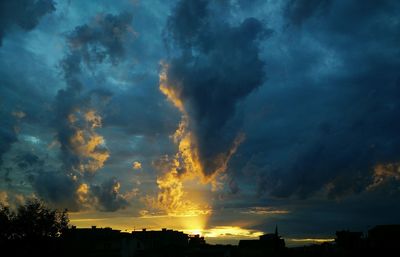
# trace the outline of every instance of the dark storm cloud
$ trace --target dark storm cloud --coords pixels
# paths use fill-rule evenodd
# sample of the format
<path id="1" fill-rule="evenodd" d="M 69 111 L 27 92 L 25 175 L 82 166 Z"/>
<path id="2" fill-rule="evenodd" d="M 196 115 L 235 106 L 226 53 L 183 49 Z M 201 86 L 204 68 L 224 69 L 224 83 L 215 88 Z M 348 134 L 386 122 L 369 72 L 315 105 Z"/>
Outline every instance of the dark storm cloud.
<path id="1" fill-rule="evenodd" d="M 264 68 L 264 63 L 259 57 L 259 45 L 260 39 L 272 33 L 260 21 L 254 18 L 245 19 L 236 26 L 229 25 L 223 17 L 219 17 L 211 10 L 212 6 L 208 1 L 180 1 L 168 22 L 169 44 L 180 54 L 168 60 L 168 85 L 175 88 L 180 93 L 180 97 L 188 111 L 192 128 L 196 135 L 199 148 L 199 153 L 206 175 L 212 175 L 217 168 L 215 161 L 219 154 L 227 152 L 238 132 L 238 128 L 230 123 L 234 115 L 237 103 L 261 85 L 265 79 Z"/>
<path id="2" fill-rule="evenodd" d="M 46 101 L 50 101 L 44 95 L 40 95 L 35 89 L 42 86 L 50 80 L 42 79 L 39 83 L 34 75 L 43 76 L 41 68 L 30 70 L 26 65 L 15 65 L 14 61 L 10 59 L 8 54 L 1 53 L 0 74 L 0 118 L 1 122 L 0 131 L 0 167 L 4 159 L 4 154 L 11 150 L 14 143 L 18 142 L 18 136 L 22 126 L 27 122 L 46 122 L 42 116 L 49 110 L 45 110 Z M 27 58 L 21 54 L 21 61 L 31 61 L 36 60 L 33 58 Z M 25 94 L 32 97 L 29 99 L 24 99 Z"/>
<path id="3" fill-rule="evenodd" d="M 283 87 L 264 91 L 264 98 L 255 104 L 263 104 L 266 110 L 265 119 L 258 124 L 258 129 L 252 128 L 247 140 L 249 144 L 241 148 L 254 157 L 248 164 L 257 166 L 259 176 L 258 185 L 259 192 L 269 192 L 272 196 L 284 197 L 297 196 L 301 198 L 310 197 L 324 190 L 329 197 L 340 198 L 356 193 L 364 193 L 373 179 L 374 167 L 382 163 L 397 163 L 400 159 L 400 138 L 397 132 L 400 128 L 400 124 L 397 118 L 400 113 L 399 97 L 400 93 L 399 81 L 400 55 L 399 47 L 400 39 L 399 15 L 400 7 L 397 1 L 367 1 L 361 4 L 357 1 L 338 1 L 329 3 L 329 12 L 309 20 L 300 28 L 291 28 L 288 38 L 297 40 L 294 44 L 284 40 L 286 47 L 286 54 L 273 61 L 267 59 L 267 66 L 282 66 L 279 62 L 283 63 L 288 77 L 280 81 L 271 73 L 271 83 L 281 83 Z M 303 3 L 296 1 L 296 5 Z"/>
<path id="4" fill-rule="evenodd" d="M 201 32 L 200 30 L 205 24 L 209 15 L 208 12 L 208 0 L 201 0 L 197 1 L 180 1 L 177 5 L 173 14 L 169 19 L 167 23 L 167 30 L 166 32 L 170 34 L 175 43 L 176 43 L 183 48 L 190 47 L 194 44 L 195 45 L 198 39 Z"/>
<path id="5" fill-rule="evenodd" d="M 99 205 L 98 207 L 100 210 L 109 212 L 116 211 L 120 209 L 123 209 L 128 206 L 128 202 L 124 197 L 119 191 L 120 189 L 120 185 L 119 181 L 115 178 L 110 178 L 102 183 L 101 185 L 93 185 L 91 190 L 93 195 L 97 200 Z"/>
<path id="6" fill-rule="evenodd" d="M 77 211 L 81 208 L 80 204 L 77 199 L 76 191 L 78 187 L 78 183 L 64 173 L 56 170 L 50 171 L 43 171 L 38 174 L 33 181 L 33 188 L 40 198 L 45 200 L 59 207 L 63 208 L 67 208 L 71 211 Z"/>
<path id="7" fill-rule="evenodd" d="M 291 24 L 297 25 L 301 25 L 305 20 L 315 15 L 321 14 L 327 11 L 332 0 L 291 0 L 287 2 L 285 10 L 286 17 L 287 17 Z"/>
<path id="8" fill-rule="evenodd" d="M 159 134 L 166 135 L 172 134 L 177 125 L 175 124 L 179 117 L 175 113 L 171 106 L 165 103 L 157 104 L 163 100 L 160 95 L 158 87 L 158 77 L 145 75 L 145 77 L 138 82 L 132 84 L 140 84 L 133 90 L 125 91 L 114 95 L 105 111 L 105 118 L 104 122 L 105 126 L 117 126 L 128 134 L 123 136 L 134 135 L 143 135 L 153 137 Z"/>
<path id="9" fill-rule="evenodd" d="M 20 111 L 16 111 L 12 109 L 14 107 L 10 106 L 11 101 L 7 97 L 1 97 L 0 100 L 1 101 L 0 106 L 0 118 L 1 122 L 0 133 L 0 169 L 2 168 L 3 160 L 3 155 L 9 151 L 14 143 L 18 141 L 18 131 L 20 128 L 21 123 L 21 119 L 26 115 L 25 113 Z M 6 78 L 4 81 L 0 81 L 0 84 L 5 88 L 10 85 Z M 4 96 L 8 95 L 7 89 L 3 90 L 0 90 L 0 93 L 4 93 Z"/>
<path id="10" fill-rule="evenodd" d="M 8 152 L 11 147 L 12 144 L 17 141 L 17 136 L 16 134 L 14 124 L 15 126 L 15 118 L 11 115 L 7 113 L 3 113 L 1 110 L 0 115 L 0 117 L 2 121 L 2 123 L 0 129 L 0 168 L 3 162 L 3 155 L 7 152 Z"/>
<path id="11" fill-rule="evenodd" d="M 42 166 L 44 163 L 44 161 L 42 160 L 36 155 L 32 153 L 28 152 L 24 153 L 22 153 L 18 155 L 15 157 L 15 161 L 18 166 L 23 169 L 29 167 L 29 166 L 38 165 Z"/>
<path id="12" fill-rule="evenodd" d="M 15 159 L 18 168 L 26 172 L 27 179 L 31 184 L 37 195 L 42 199 L 60 208 L 67 208 L 71 211 L 78 211 L 84 208 L 94 208 L 101 211 L 112 212 L 127 207 L 128 203 L 123 194 L 120 193 L 120 182 L 114 177 L 106 180 L 100 185 L 94 184 L 90 185 L 82 183 L 74 177 L 68 176 L 63 171 L 49 169 L 49 167 L 44 165 L 44 161 L 34 154 L 28 152 L 18 155 Z"/>
<path id="13" fill-rule="evenodd" d="M 0 48 L 5 34 L 11 30 L 16 26 L 26 31 L 32 30 L 36 27 L 40 20 L 43 16 L 54 11 L 56 6 L 52 0 L 15 0 L 9 1 L 5 0 L 0 2 Z"/>
<path id="14" fill-rule="evenodd" d="M 13 166 L 3 169 L 6 170 L 4 178 L 10 187 L 11 188 L 15 189 L 22 185 L 31 185 L 34 194 L 49 203 L 60 208 L 67 208 L 71 211 L 78 211 L 81 207 L 77 197 L 76 191 L 79 185 L 78 181 L 67 175 L 47 162 L 48 158 L 42 158 L 33 152 L 29 152 L 25 150 L 16 151 L 14 158 L 8 164 Z"/>
<path id="15" fill-rule="evenodd" d="M 132 16 L 126 12 L 119 15 L 113 15 L 109 14 L 104 16 L 100 15 L 94 19 L 91 24 L 87 24 L 78 27 L 69 35 L 68 40 L 72 51 L 80 53 L 78 58 L 82 58 L 86 64 L 90 65 L 90 63 L 101 63 L 108 57 L 111 62 L 115 63 L 124 56 L 125 49 L 124 48 L 124 41 L 126 33 L 133 32 L 131 29 L 130 24 L 132 20 Z"/>

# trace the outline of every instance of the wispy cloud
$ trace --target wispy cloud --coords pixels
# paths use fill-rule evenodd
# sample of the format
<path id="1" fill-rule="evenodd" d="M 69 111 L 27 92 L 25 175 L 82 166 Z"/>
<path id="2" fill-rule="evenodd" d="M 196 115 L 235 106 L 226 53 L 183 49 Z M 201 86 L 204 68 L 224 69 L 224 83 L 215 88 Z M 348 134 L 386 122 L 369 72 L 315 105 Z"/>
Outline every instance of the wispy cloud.
<path id="1" fill-rule="evenodd" d="M 272 207 L 252 207 L 240 212 L 244 214 L 264 215 L 282 214 L 286 214 L 291 213 L 287 210 L 279 209 Z"/>

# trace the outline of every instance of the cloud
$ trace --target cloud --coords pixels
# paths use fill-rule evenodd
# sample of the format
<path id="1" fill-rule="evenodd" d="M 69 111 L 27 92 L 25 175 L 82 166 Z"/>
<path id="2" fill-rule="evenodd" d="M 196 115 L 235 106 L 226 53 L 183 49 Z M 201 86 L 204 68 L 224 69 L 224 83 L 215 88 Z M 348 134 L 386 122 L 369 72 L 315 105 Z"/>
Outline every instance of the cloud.
<path id="1" fill-rule="evenodd" d="M 190 196 L 184 187 L 184 181 L 195 178 L 196 174 L 199 170 L 197 166 L 198 164 L 189 156 L 181 157 L 185 159 L 186 167 L 190 166 L 192 172 L 183 173 L 180 171 L 181 167 L 178 160 L 181 156 L 179 151 L 172 160 L 167 156 L 165 156 L 153 164 L 161 173 L 157 178 L 157 184 L 159 192 L 158 192 L 157 197 L 146 196 L 144 201 L 148 210 L 145 210 L 146 216 L 149 211 L 153 215 L 188 216 L 197 216 L 201 214 L 209 214 L 211 211 L 209 205 L 197 202 L 190 198 Z"/>
<path id="2" fill-rule="evenodd" d="M 44 171 L 39 173 L 35 178 L 33 184 L 33 188 L 39 197 L 56 206 L 62 208 L 67 208 L 71 211 L 78 211 L 82 207 L 80 204 L 76 193 L 79 186 L 79 183 L 72 177 L 62 172 L 55 170 L 50 171 Z"/>
<path id="3" fill-rule="evenodd" d="M 252 229 L 248 229 L 236 226 L 215 226 L 217 227 L 212 227 L 203 231 L 202 232 L 205 237 L 212 238 L 216 237 L 219 238 L 237 238 L 258 238 L 265 233 Z"/>
<path id="4" fill-rule="evenodd" d="M 264 79 L 264 64 L 258 56 L 259 50 L 258 46 L 259 40 L 270 33 L 261 22 L 254 18 L 247 18 L 237 26 L 231 26 L 226 21 L 213 18 L 209 1 L 180 1 L 168 21 L 166 31 L 166 39 L 173 56 L 164 62 L 160 74 L 160 90 L 182 115 L 180 124 L 172 137 L 178 149 L 174 157 L 165 163 L 161 169 L 162 173 L 157 180 L 159 191 L 158 197 L 155 201 L 160 208 L 168 213 L 179 212 L 189 209 L 198 209 L 197 204 L 185 199 L 184 181 L 199 177 L 204 182 L 213 182 L 213 189 L 217 188 L 216 177 L 227 169 L 228 163 L 244 139 L 244 135 L 236 128 L 230 124 L 235 113 L 236 104 L 261 85 Z"/>
<path id="5" fill-rule="evenodd" d="M 285 45 L 283 49 L 269 54 L 270 47 L 265 50 L 267 67 L 275 67 L 275 71 L 269 75 L 270 83 L 277 86 L 262 88 L 247 106 L 248 122 L 256 120 L 257 126 L 246 126 L 247 138 L 241 149 L 244 154 L 242 161 L 237 167 L 238 177 L 256 173 L 259 196 L 269 195 L 286 199 L 291 197 L 310 198 L 323 192 L 329 197 L 342 199 L 353 194 L 362 194 L 370 184 L 375 167 L 379 164 L 398 163 L 399 136 L 396 131 L 400 124 L 395 118 L 400 113 L 399 105 L 395 99 L 399 96 L 399 60 L 393 57 L 398 53 L 398 6 L 397 1 L 366 1 L 368 7 L 360 11 L 358 1 L 332 1 L 329 6 L 329 12 L 308 21 L 306 26 L 300 28 L 295 26 L 273 38 L 271 47 Z M 245 172 L 241 172 L 242 167 L 246 167 Z"/>
<path id="6" fill-rule="evenodd" d="M 71 124 L 71 127 L 75 129 L 75 132 L 69 140 L 70 147 L 70 151 L 74 153 L 79 159 L 78 163 L 71 168 L 75 171 L 79 171 L 84 174 L 85 173 L 93 173 L 104 166 L 105 161 L 109 158 L 109 152 L 104 146 L 104 141 L 103 137 L 97 134 L 94 129 L 101 126 L 101 117 L 96 113 L 92 110 L 90 110 L 83 114 L 81 114 L 79 111 L 74 114 L 69 114 L 69 120 Z M 82 119 L 84 120 L 85 125 L 77 126 L 78 121 Z M 78 114 L 85 116 L 79 119 L 77 116 Z"/>
<path id="7" fill-rule="evenodd" d="M 285 10 L 285 15 L 291 24 L 300 25 L 306 20 L 314 15 L 321 14 L 327 11 L 330 4 L 331 4 L 332 0 L 289 0 L 286 5 Z"/>
<path id="8" fill-rule="evenodd" d="M 97 203 L 100 210 L 110 212 L 115 211 L 126 208 L 128 205 L 128 203 L 124 196 L 120 192 L 120 184 L 116 178 L 110 178 L 102 183 L 101 185 L 94 185 L 91 187 L 91 191 L 96 200 Z"/>
<path id="9" fill-rule="evenodd" d="M 128 193 L 127 196 L 120 193 L 120 182 L 114 177 L 107 179 L 100 184 L 93 183 L 91 184 L 84 182 L 61 172 L 55 171 L 47 171 L 36 174 L 33 184 L 35 191 L 39 197 L 60 208 L 67 208 L 71 211 L 88 210 L 98 210 L 108 212 L 113 212 L 127 207 L 128 203 L 127 199 L 134 197 L 133 192 Z"/>
<path id="10" fill-rule="evenodd" d="M 125 13 L 118 15 L 99 15 L 89 24 L 77 27 L 67 38 L 70 46 L 70 52 L 64 59 L 61 64 L 67 84 L 67 88 L 59 91 L 56 99 L 56 109 L 57 115 L 55 124 L 58 129 L 58 139 L 61 144 L 62 158 L 66 169 L 74 172 L 79 171 L 82 173 L 93 173 L 97 170 L 103 167 L 104 163 L 108 158 L 109 154 L 105 146 L 103 137 L 94 131 L 102 125 L 102 119 L 100 113 L 95 109 L 107 102 L 111 95 L 109 91 L 100 88 L 90 89 L 86 89 L 81 81 L 82 73 L 82 68 L 86 67 L 90 69 L 95 65 L 108 61 L 114 65 L 123 57 L 124 51 L 123 43 L 126 35 L 130 29 L 131 16 Z"/>
<path id="11" fill-rule="evenodd" d="M 242 212 L 242 213 L 246 214 L 261 215 L 265 215 L 282 214 L 288 214 L 289 212 L 288 210 L 284 210 L 268 207 L 252 207 L 247 210 Z"/>
<path id="12" fill-rule="evenodd" d="M 0 111 L 0 118 L 2 122 L 0 129 L 0 169 L 3 163 L 3 155 L 8 152 L 13 144 L 18 141 L 18 135 L 21 124 L 21 120 L 27 115 L 21 111 L 11 111 L 12 106 L 7 106 L 8 102 L 7 104 L 3 105 Z"/>
<path id="13" fill-rule="evenodd" d="M 170 36 L 173 41 L 175 41 L 170 43 L 177 43 L 179 47 L 185 48 L 197 43 L 195 41 L 199 39 L 200 31 L 207 21 L 209 17 L 209 0 L 189 1 L 182 0 L 178 2 L 175 8 L 173 14 L 169 18 L 167 22 L 167 32 Z"/>
<path id="14" fill-rule="evenodd" d="M 219 19 L 213 19 L 207 1 L 181 1 L 170 18 L 167 29 L 170 33 L 169 40 L 179 54 L 167 60 L 165 67 L 165 78 L 161 79 L 160 89 L 187 118 L 187 125 L 198 150 L 198 156 L 205 177 L 210 176 L 225 164 L 234 140 L 239 132 L 228 125 L 234 115 L 237 103 L 262 84 L 264 79 L 264 64 L 258 56 L 258 45 L 259 39 L 270 33 L 261 22 L 253 18 L 248 18 L 237 26 L 231 26 Z"/>
<path id="15" fill-rule="evenodd" d="M 20 154 L 15 157 L 15 161 L 19 168 L 24 169 L 31 167 L 35 165 L 43 166 L 44 162 L 44 161 L 40 159 L 37 155 L 34 154 L 29 152 L 25 152 Z"/>
<path id="16" fill-rule="evenodd" d="M 62 166 L 60 171 L 53 174 L 49 172 L 43 173 L 38 177 L 36 189 L 43 196 L 53 202 L 64 203 L 76 210 L 87 205 L 85 192 L 85 180 L 94 176 L 97 171 L 103 167 L 110 154 L 106 146 L 104 138 L 97 131 L 102 125 L 101 108 L 105 106 L 111 96 L 110 91 L 97 87 L 86 86 L 89 71 L 93 70 L 95 66 L 104 63 L 110 63 L 115 66 L 124 57 L 124 41 L 130 30 L 131 16 L 125 13 L 118 15 L 98 15 L 90 23 L 76 27 L 74 31 L 67 35 L 67 39 L 69 46 L 69 51 L 61 62 L 61 66 L 66 84 L 66 88 L 59 90 L 55 99 L 55 117 L 52 124 L 57 130 L 57 139 L 60 144 Z M 102 198 L 106 193 L 101 187 L 94 187 L 95 192 L 100 198 L 99 203 L 106 210 L 114 210 L 113 204 L 117 205 L 122 203 L 118 197 L 115 204 L 110 199 Z M 61 190 L 53 190 L 58 187 Z M 89 197 L 87 201 L 92 201 Z"/>
<path id="17" fill-rule="evenodd" d="M 0 1 L 0 46 L 1 48 L 3 37 L 4 39 L 5 34 L 14 29 L 15 26 L 17 26 L 21 29 L 26 31 L 30 31 L 34 29 L 38 24 L 41 18 L 45 15 L 54 11 L 55 11 L 55 3 L 51 0 L 39 0 L 35 1 L 27 0 L 16 0 L 12 1 Z"/>
<path id="18" fill-rule="evenodd" d="M 15 123 L 15 118 L 5 113 L 0 112 L 0 116 L 2 119 L 2 124 L 0 128 L 0 166 L 2 165 L 3 161 L 3 155 L 7 152 L 8 152 L 11 147 L 12 144 L 17 141 L 17 137 L 16 132 L 14 127 Z"/>
<path id="19" fill-rule="evenodd" d="M 104 62 L 106 58 L 113 64 L 117 63 L 124 55 L 125 51 L 124 46 L 124 42 L 127 33 L 135 34 L 130 24 L 132 20 L 132 16 L 127 13 L 122 13 L 118 15 L 113 15 L 109 14 L 105 15 L 99 15 L 94 18 L 91 23 L 76 27 L 74 31 L 68 37 L 69 44 L 72 51 L 80 55 L 76 57 L 81 59 L 88 65 Z"/>
<path id="20" fill-rule="evenodd" d="M 366 189 L 371 190 L 377 187 L 381 186 L 391 180 L 398 181 L 400 181 L 400 163 L 391 163 L 387 164 L 379 164 L 375 166 L 373 176 L 373 182 Z"/>
<path id="21" fill-rule="evenodd" d="M 142 167 L 141 163 L 137 161 L 134 161 L 132 165 L 132 168 L 135 170 L 140 170 Z"/>
<path id="22" fill-rule="evenodd" d="M 0 191 L 0 205 L 7 206 L 9 205 L 8 199 L 8 195 L 7 191 Z"/>

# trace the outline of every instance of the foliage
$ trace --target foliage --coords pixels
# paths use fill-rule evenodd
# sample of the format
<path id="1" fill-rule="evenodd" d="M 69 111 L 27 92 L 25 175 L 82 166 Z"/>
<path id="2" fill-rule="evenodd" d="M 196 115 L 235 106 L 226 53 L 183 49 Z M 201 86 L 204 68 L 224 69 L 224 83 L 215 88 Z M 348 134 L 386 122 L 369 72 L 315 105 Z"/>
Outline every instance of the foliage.
<path id="1" fill-rule="evenodd" d="M 37 199 L 27 201 L 24 205 L 17 206 L 16 211 L 11 210 L 8 206 L 0 205 L 0 240 L 15 239 L 32 239 L 51 238 L 60 237 L 64 231 L 68 228 L 69 221 L 68 217 L 67 210 L 61 211 L 47 207 L 43 202 Z"/>

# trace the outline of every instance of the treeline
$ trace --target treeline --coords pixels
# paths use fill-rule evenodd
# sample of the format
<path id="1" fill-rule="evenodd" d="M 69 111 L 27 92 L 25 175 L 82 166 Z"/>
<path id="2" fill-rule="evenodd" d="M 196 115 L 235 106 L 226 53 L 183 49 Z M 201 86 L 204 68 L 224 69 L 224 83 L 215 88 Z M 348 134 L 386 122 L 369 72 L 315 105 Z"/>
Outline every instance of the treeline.
<path id="1" fill-rule="evenodd" d="M 48 207 L 41 201 L 37 199 L 26 201 L 26 204 L 18 206 L 16 210 L 9 209 L 11 208 L 0 203 L 0 236 L 1 240 L 26 239 L 39 239 L 60 237 L 63 231 L 64 231 L 68 228 L 69 220 L 67 210 L 60 211 L 56 209 L 52 209 Z"/>
<path id="2" fill-rule="evenodd" d="M 43 202 L 37 199 L 32 199 L 14 209 L 0 203 L 0 256 L 60 256 L 62 251 L 61 242 L 63 233 L 68 230 L 69 220 L 67 210 L 61 211 L 47 207 Z"/>

